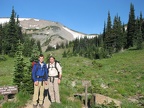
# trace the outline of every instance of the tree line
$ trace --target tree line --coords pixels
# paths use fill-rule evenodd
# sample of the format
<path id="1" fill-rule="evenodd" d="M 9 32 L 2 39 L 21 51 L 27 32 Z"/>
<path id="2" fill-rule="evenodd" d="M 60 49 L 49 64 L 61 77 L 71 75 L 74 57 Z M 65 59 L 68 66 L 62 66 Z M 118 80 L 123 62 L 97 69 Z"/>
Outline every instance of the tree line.
<path id="1" fill-rule="evenodd" d="M 17 50 L 17 46 L 19 42 L 21 42 L 23 46 L 23 55 L 27 57 L 30 57 L 32 53 L 32 50 L 36 47 L 38 47 L 38 49 L 41 53 L 42 52 L 41 50 L 40 41 L 36 41 L 35 39 L 29 37 L 31 36 L 26 34 L 27 33 L 22 33 L 22 27 L 20 25 L 19 18 L 18 14 L 17 17 L 14 9 L 13 7 L 11 15 L 9 22 L 4 24 L 0 24 L 0 54 L 4 55 L 8 55 L 14 57 Z"/>
<path id="2" fill-rule="evenodd" d="M 122 23 L 120 16 L 117 15 L 114 17 L 113 24 L 112 24 L 110 12 L 108 12 L 108 14 L 107 23 L 104 23 L 104 26 L 103 33 L 99 35 L 99 36 L 92 39 L 85 38 L 73 40 L 73 48 L 72 55 L 78 55 L 92 59 L 99 59 L 104 58 L 111 57 L 113 53 L 121 52 L 122 51 L 126 49 L 133 48 L 137 49 L 139 50 L 143 48 L 142 46 L 143 46 L 142 44 L 144 40 L 144 19 L 142 18 L 142 14 L 140 11 L 140 16 L 136 18 L 135 19 L 134 6 L 133 4 L 130 4 L 130 9 L 128 23 L 126 24 Z M 67 52 L 65 51 L 64 50 L 63 56 L 65 57 L 67 56 Z"/>

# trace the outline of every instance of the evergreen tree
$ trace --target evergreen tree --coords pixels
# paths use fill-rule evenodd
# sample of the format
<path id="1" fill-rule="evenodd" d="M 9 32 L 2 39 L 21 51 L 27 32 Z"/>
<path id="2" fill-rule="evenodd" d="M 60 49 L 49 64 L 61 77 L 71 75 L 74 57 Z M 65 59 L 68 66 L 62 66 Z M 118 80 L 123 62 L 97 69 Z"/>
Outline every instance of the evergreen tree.
<path id="1" fill-rule="evenodd" d="M 64 58 L 67 57 L 67 54 L 65 50 L 64 51 L 62 55 Z"/>
<path id="2" fill-rule="evenodd" d="M 143 40 L 142 39 L 142 33 L 140 28 L 137 34 L 137 49 L 139 49 L 139 50 L 143 48 L 142 45 Z"/>
<path id="3" fill-rule="evenodd" d="M 99 44 L 99 38 L 97 37 L 94 38 L 95 42 L 95 46 L 98 47 L 99 47 L 100 42 Z"/>
<path id="4" fill-rule="evenodd" d="M 19 18 L 18 20 L 19 16 L 17 16 L 16 27 L 16 38 L 22 42 L 20 43 L 24 43 L 24 38 L 22 32 L 22 27 L 20 25 Z"/>
<path id="5" fill-rule="evenodd" d="M 123 41 L 122 28 L 120 17 L 118 15 L 116 16 L 115 16 L 114 20 L 113 29 L 113 33 L 114 41 L 113 46 L 115 50 L 114 52 L 122 51 L 120 50 L 123 49 Z"/>
<path id="6" fill-rule="evenodd" d="M 67 40 L 65 46 L 67 49 L 69 46 L 69 44 Z"/>
<path id="7" fill-rule="evenodd" d="M 114 49 L 114 53 L 118 48 L 118 39 L 119 35 L 118 26 L 118 16 L 115 16 L 114 19 L 113 23 L 114 22 L 112 30 L 112 34 L 113 38 L 114 42 L 113 40 L 113 45 L 112 45 Z M 116 50 L 116 48 L 117 48 L 117 49 Z"/>
<path id="8" fill-rule="evenodd" d="M 3 45 L 2 46 L 3 42 L 3 37 L 4 33 L 3 35 L 3 29 L 1 23 L 0 26 L 0 54 L 1 54 L 3 49 L 2 47 Z"/>
<path id="9" fill-rule="evenodd" d="M 104 25 L 103 34 L 103 46 L 105 50 L 106 48 L 106 25 L 104 21 Z"/>
<path id="10" fill-rule="evenodd" d="M 23 84 L 21 88 L 22 88 L 22 90 L 26 91 L 31 94 L 33 93 L 33 88 L 32 73 L 32 62 L 35 61 L 33 62 L 38 62 L 38 57 L 40 53 L 40 52 L 36 43 L 33 45 L 33 46 L 31 55 L 29 65 L 27 65 L 27 69 L 28 70 L 24 71 Z"/>
<path id="11" fill-rule="evenodd" d="M 61 45 L 60 46 L 57 42 L 56 49 L 60 49 Z"/>
<path id="12" fill-rule="evenodd" d="M 8 40 L 7 45 L 8 54 L 11 56 L 14 56 L 14 54 L 16 50 L 17 46 L 16 48 L 18 41 L 19 40 L 15 37 L 17 36 L 16 32 L 16 28 L 15 17 L 15 12 L 13 7 L 12 12 L 9 23 L 8 31 L 8 35 L 7 40 Z"/>
<path id="13" fill-rule="evenodd" d="M 42 53 L 41 44 L 40 46 L 40 41 L 38 39 L 37 43 L 38 49 L 40 53 Z"/>
<path id="14" fill-rule="evenodd" d="M 113 36 L 112 35 L 112 26 L 111 19 L 110 12 L 108 12 L 107 24 L 105 38 L 104 40 L 105 44 L 105 48 L 109 53 L 109 55 L 111 55 L 113 51 L 113 47 L 112 47 L 114 40 Z"/>
<path id="15" fill-rule="evenodd" d="M 134 38 L 136 43 L 135 43 L 137 47 L 137 49 L 142 49 L 142 44 L 143 40 L 142 37 L 141 26 L 140 21 L 137 17 L 135 28 L 135 37 Z"/>
<path id="16" fill-rule="evenodd" d="M 64 43 L 62 42 L 60 46 L 63 50 L 65 47 Z"/>
<path id="17" fill-rule="evenodd" d="M 142 12 L 140 12 L 140 23 L 142 35 L 143 40 L 144 42 L 144 21 L 142 17 Z"/>
<path id="18" fill-rule="evenodd" d="M 130 10 L 128 23 L 127 30 L 127 47 L 126 45 L 127 48 L 132 47 L 133 47 L 134 43 L 134 39 L 133 41 L 135 33 L 135 15 L 134 10 L 135 12 L 134 7 L 134 6 L 131 2 L 130 6 Z"/>
<path id="19" fill-rule="evenodd" d="M 125 24 L 123 23 L 122 31 L 122 35 L 123 45 L 122 50 L 126 48 L 127 42 L 127 37 L 126 39 L 127 35 L 125 28 Z"/>
<path id="20" fill-rule="evenodd" d="M 47 51 L 51 51 L 55 50 L 54 47 L 51 46 L 47 46 L 46 53 Z"/>
<path id="21" fill-rule="evenodd" d="M 24 71 L 23 75 L 24 73 L 23 80 L 23 84 L 21 86 L 21 90 L 29 93 L 29 94 L 33 94 L 33 81 L 31 76 L 32 72 L 31 62 L 30 65 L 25 66 L 28 68 Z M 27 64 L 28 64 L 28 63 L 27 62 Z"/>
<path id="22" fill-rule="evenodd" d="M 141 29 L 143 40 L 144 42 L 144 20 L 143 20 L 141 25 Z"/>
<path id="23" fill-rule="evenodd" d="M 1 42 L 2 48 L 2 54 L 8 54 L 8 49 L 7 51 L 8 46 L 7 48 L 8 44 L 8 43 L 7 39 L 8 41 L 7 36 L 8 32 L 7 34 L 8 29 L 7 31 L 8 27 L 8 24 L 6 22 L 6 24 L 2 26 L 2 32 L 1 30 L 2 35 L 1 33 L 2 39 L 2 44 Z"/>
<path id="24" fill-rule="evenodd" d="M 103 47 L 104 45 L 103 39 L 103 35 L 101 33 L 98 37 L 99 47 Z"/>
<path id="25" fill-rule="evenodd" d="M 24 70 L 25 65 L 22 52 L 23 50 L 23 46 L 20 42 L 19 40 L 19 43 L 17 45 L 16 57 L 15 66 L 14 76 L 13 80 L 14 84 L 16 84 L 17 85 L 19 90 L 21 90 L 22 84 L 23 84 Z"/>
<path id="26" fill-rule="evenodd" d="M 73 52 L 73 53 L 77 53 L 79 50 L 79 46 L 78 48 L 79 44 L 79 39 L 75 39 L 74 41 Z"/>
<path id="27" fill-rule="evenodd" d="M 40 54 L 40 52 L 38 46 L 35 44 L 34 43 L 32 50 L 30 61 L 31 62 L 36 61 L 37 62 L 38 61 L 38 57 Z"/>
<path id="28" fill-rule="evenodd" d="M 30 57 L 32 52 L 31 39 L 30 41 L 29 35 L 28 37 L 25 33 L 25 37 L 24 41 L 23 45 L 24 43 L 23 55 L 26 57 Z"/>
<path id="29" fill-rule="evenodd" d="M 0 45 L 1 43 L 0 48 L 0 53 L 5 54 L 7 54 L 11 56 L 14 56 L 16 51 L 18 40 L 20 40 L 23 44 L 24 39 L 22 34 L 22 30 L 19 24 L 18 18 L 17 16 L 17 21 L 15 21 L 15 17 L 16 15 L 14 9 L 15 8 L 12 8 L 12 12 L 11 15 L 10 20 L 9 22 L 2 25 L 0 25 L 0 30 L 1 28 L 0 33 L 0 39 L 1 37 L 0 41 Z"/>

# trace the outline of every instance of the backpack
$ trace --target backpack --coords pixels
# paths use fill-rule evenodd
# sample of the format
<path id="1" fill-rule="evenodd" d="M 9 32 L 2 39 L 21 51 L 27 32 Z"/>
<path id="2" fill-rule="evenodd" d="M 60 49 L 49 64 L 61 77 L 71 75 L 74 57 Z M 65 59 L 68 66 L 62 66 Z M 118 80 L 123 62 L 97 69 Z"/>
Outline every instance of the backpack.
<path id="1" fill-rule="evenodd" d="M 60 67 L 61 66 L 59 61 L 55 60 L 55 63 L 54 67 L 57 71 L 58 72 L 58 76 L 59 76 L 59 72 L 56 64 L 59 63 Z M 47 65 L 48 70 L 49 70 L 50 64 L 49 62 Z"/>
<path id="2" fill-rule="evenodd" d="M 36 62 L 34 61 L 32 63 L 32 70 L 34 66 L 35 63 L 36 65 Z"/>
<path id="3" fill-rule="evenodd" d="M 32 71 L 35 64 L 37 65 L 36 70 L 37 72 L 38 70 L 38 66 L 37 62 L 33 61 L 32 64 Z M 33 81 L 33 77 L 31 72 L 31 78 Z"/>

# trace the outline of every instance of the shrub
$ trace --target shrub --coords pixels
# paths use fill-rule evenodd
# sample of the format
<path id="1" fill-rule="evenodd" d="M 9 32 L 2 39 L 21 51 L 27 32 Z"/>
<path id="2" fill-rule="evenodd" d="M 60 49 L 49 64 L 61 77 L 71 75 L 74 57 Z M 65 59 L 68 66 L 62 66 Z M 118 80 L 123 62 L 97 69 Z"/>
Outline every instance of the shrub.
<path id="1" fill-rule="evenodd" d="M 8 59 L 4 56 L 0 56 L 0 61 L 6 61 Z"/>

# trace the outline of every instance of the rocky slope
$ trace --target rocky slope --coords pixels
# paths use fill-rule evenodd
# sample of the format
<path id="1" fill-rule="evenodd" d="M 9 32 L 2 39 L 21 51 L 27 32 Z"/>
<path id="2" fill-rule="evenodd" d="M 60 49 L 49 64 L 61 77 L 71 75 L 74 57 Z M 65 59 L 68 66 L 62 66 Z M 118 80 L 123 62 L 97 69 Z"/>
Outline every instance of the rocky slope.
<path id="1" fill-rule="evenodd" d="M 86 34 L 82 33 L 72 30 L 65 26 L 57 22 L 50 21 L 46 20 L 35 19 L 31 18 L 19 18 L 20 23 L 20 27 L 21 26 L 24 33 L 31 34 L 32 37 L 37 40 L 40 40 L 43 52 L 44 51 L 45 51 L 48 45 L 55 47 L 57 43 L 58 44 L 65 43 L 73 40 L 77 38 L 84 38 L 86 35 L 88 38 L 92 38 L 98 35 L 94 34 Z M 0 18 L 0 23 L 3 24 L 4 24 L 4 23 L 9 21 L 9 18 Z"/>

